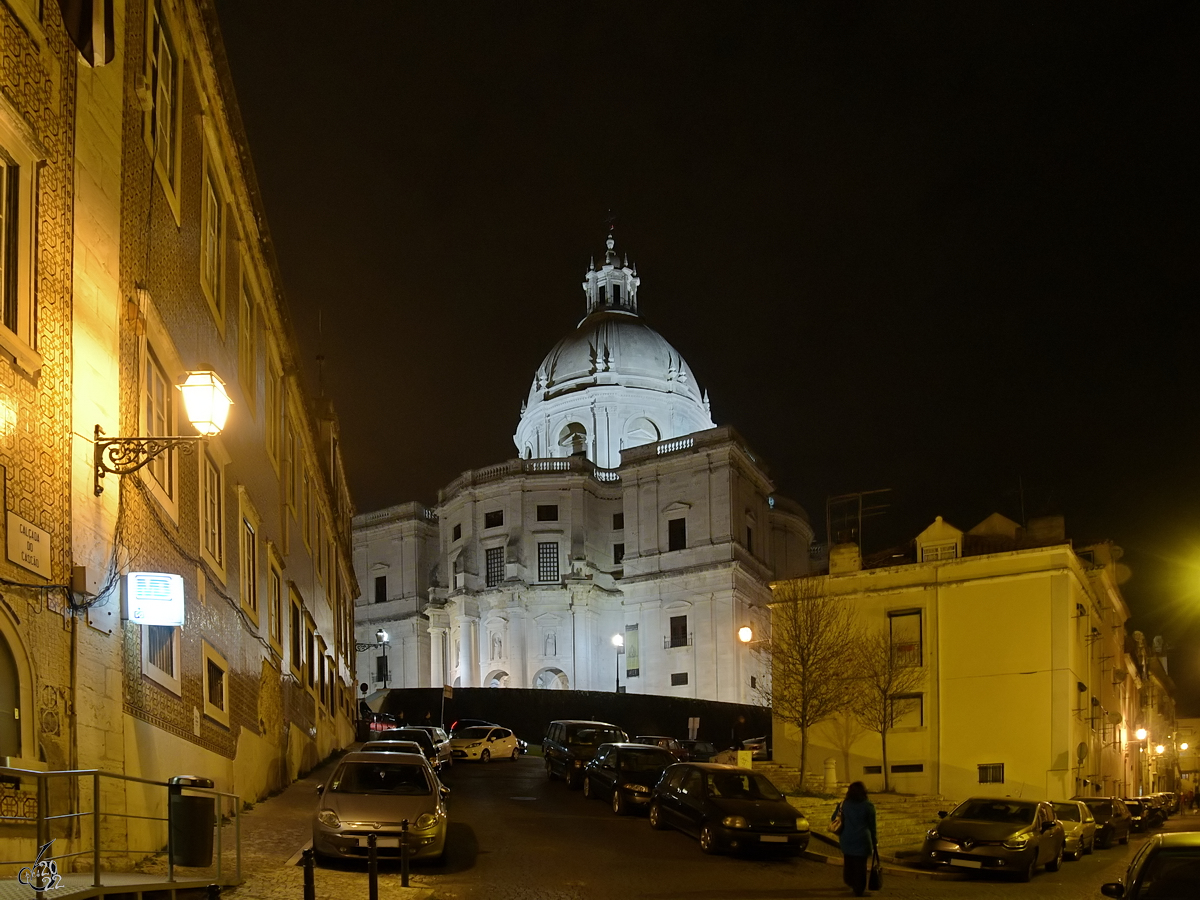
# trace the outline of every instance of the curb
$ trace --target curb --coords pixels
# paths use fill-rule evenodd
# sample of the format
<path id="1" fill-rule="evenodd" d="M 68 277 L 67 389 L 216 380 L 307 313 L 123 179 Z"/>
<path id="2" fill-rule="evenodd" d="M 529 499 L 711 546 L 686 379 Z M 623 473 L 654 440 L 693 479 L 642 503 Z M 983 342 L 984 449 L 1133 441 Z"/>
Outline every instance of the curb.
<path id="1" fill-rule="evenodd" d="M 946 871 L 918 868 L 907 864 L 894 857 L 882 855 L 880 857 L 885 874 L 921 880 L 958 880 L 959 872 Z M 807 860 L 838 866 L 842 865 L 842 857 L 825 854 L 807 849 L 801 854 Z M 814 830 L 809 832 L 812 837 L 836 850 L 839 846 L 835 837 Z"/>

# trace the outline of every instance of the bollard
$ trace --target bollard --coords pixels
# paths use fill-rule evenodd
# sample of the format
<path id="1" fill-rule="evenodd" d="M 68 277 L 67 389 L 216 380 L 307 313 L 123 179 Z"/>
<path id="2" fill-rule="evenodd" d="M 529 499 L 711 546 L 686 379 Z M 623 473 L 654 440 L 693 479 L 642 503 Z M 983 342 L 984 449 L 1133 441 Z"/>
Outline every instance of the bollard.
<path id="1" fill-rule="evenodd" d="M 219 900 L 222 888 L 219 884 L 213 883 L 207 886 L 207 900 Z"/>
<path id="2" fill-rule="evenodd" d="M 368 866 L 369 888 L 369 900 L 379 900 L 378 881 L 378 862 L 377 835 L 373 832 L 368 835 Z"/>
<path id="3" fill-rule="evenodd" d="M 302 854 L 302 861 L 304 885 L 304 900 L 315 900 L 315 879 L 314 874 L 315 852 L 313 848 L 309 847 L 304 850 Z"/>
<path id="4" fill-rule="evenodd" d="M 401 823 L 401 887 L 409 887 L 409 864 L 408 819 L 403 819 Z"/>

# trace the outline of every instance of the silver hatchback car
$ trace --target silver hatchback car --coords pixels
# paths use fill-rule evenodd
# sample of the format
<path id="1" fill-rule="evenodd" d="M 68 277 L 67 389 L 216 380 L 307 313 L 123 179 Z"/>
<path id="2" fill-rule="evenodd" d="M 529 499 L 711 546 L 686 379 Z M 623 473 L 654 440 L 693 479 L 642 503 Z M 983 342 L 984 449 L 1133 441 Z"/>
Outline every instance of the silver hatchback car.
<path id="1" fill-rule="evenodd" d="M 352 752 L 343 758 L 328 783 L 319 787 L 320 800 L 313 820 L 313 849 L 319 857 L 362 858 L 368 856 L 368 835 L 375 833 L 379 856 L 400 856 L 402 838 L 407 840 L 410 858 L 440 860 L 444 853 L 448 821 L 446 802 L 449 792 L 439 781 L 422 755 L 388 752 Z"/>

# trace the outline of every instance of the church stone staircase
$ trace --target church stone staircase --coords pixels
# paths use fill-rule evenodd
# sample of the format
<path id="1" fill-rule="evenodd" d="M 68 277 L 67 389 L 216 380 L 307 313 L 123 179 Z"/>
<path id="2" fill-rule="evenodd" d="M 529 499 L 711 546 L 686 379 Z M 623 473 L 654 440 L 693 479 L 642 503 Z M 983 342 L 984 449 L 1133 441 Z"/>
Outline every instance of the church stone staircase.
<path id="1" fill-rule="evenodd" d="M 926 831 L 939 821 L 938 811 L 952 809 L 956 802 L 937 797 L 886 793 L 874 793 L 869 796 L 876 808 L 878 836 L 881 856 L 893 859 L 910 859 L 919 853 Z M 754 761 L 753 768 L 766 774 L 777 787 L 788 795 L 789 802 L 806 816 L 816 837 L 836 844 L 837 838 L 829 833 L 829 824 L 837 804 L 844 795 L 845 785 L 839 785 L 837 796 L 803 795 L 798 792 L 799 773 L 796 768 L 770 762 Z"/>

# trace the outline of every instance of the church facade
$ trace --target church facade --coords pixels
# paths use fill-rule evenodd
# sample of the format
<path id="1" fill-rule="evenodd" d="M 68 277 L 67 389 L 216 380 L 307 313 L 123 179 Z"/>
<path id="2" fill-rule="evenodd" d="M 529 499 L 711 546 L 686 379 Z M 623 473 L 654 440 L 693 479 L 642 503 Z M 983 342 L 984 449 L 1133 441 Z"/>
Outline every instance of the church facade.
<path id="1" fill-rule="evenodd" d="M 514 437 L 518 458 L 464 473 L 441 490 L 435 507 L 411 503 L 361 515 L 354 519 L 354 562 L 362 593 L 355 608 L 360 682 L 369 689 L 447 685 L 626 691 L 751 703 L 765 676 L 759 658 L 737 639 L 742 625 L 766 633 L 771 580 L 807 574 L 812 528 L 800 506 L 776 495 L 764 465 L 735 430 L 713 423 L 708 399 L 684 358 L 638 315 L 638 271 L 618 257 L 610 235 L 603 265 L 590 265 L 583 281 L 586 317 L 555 346 L 535 372 Z"/>

